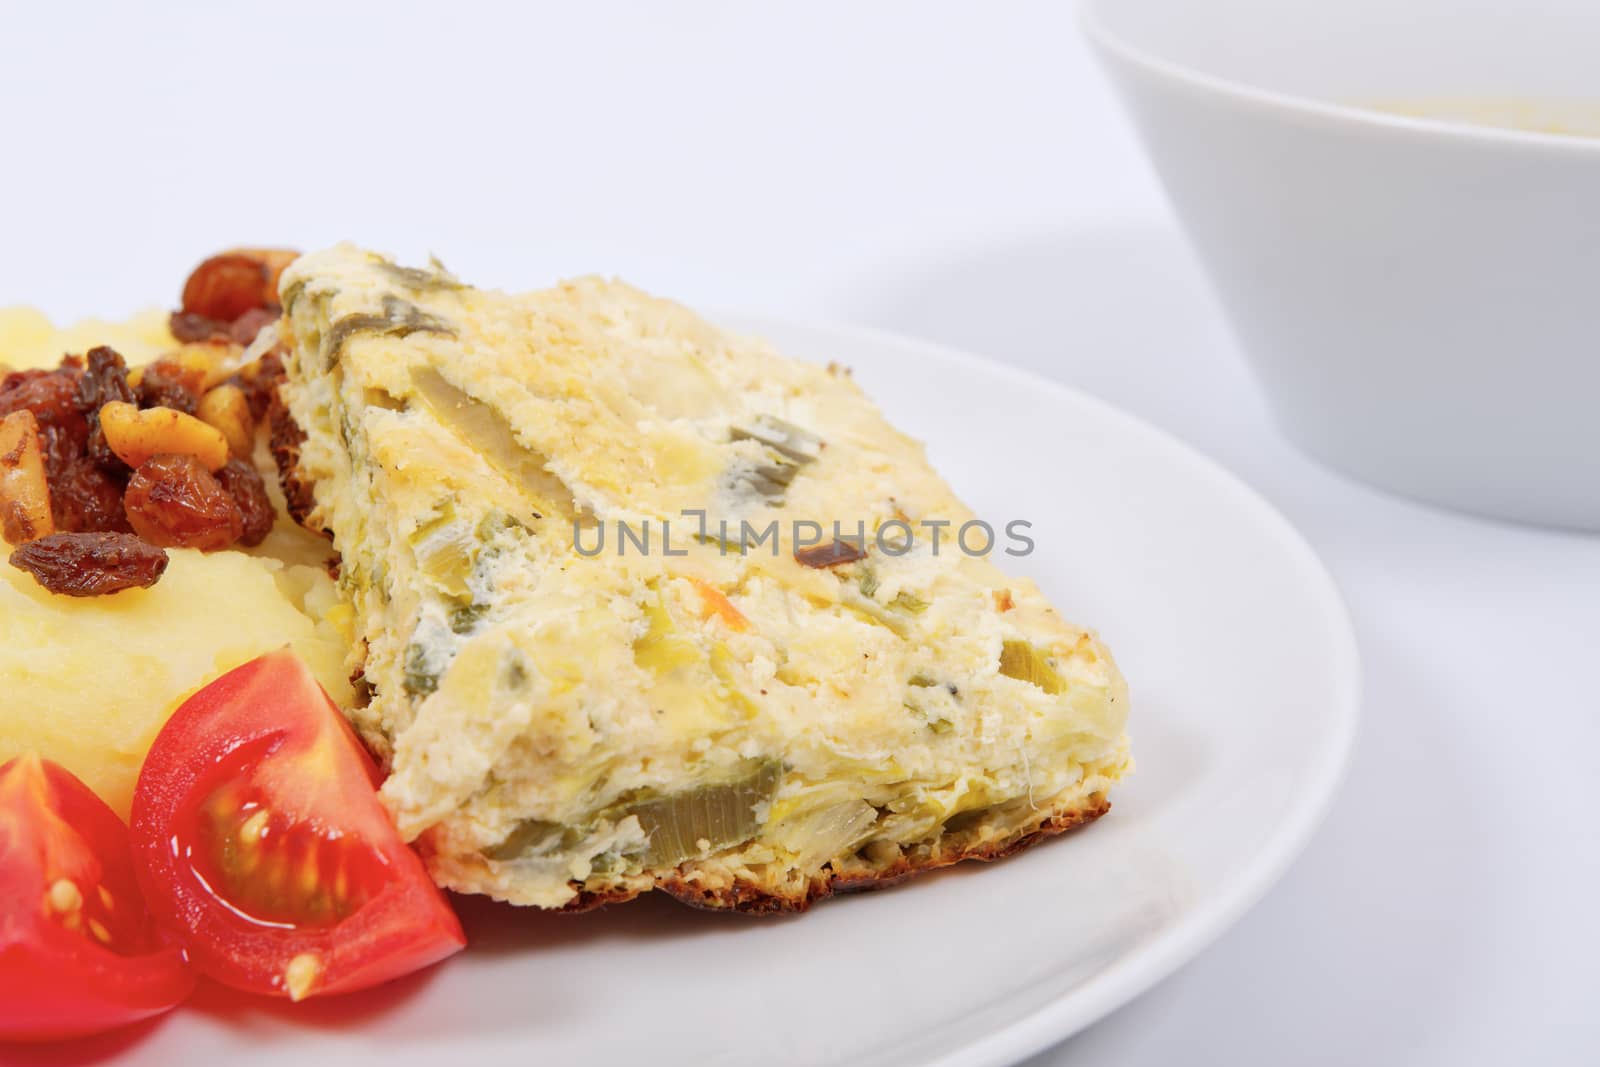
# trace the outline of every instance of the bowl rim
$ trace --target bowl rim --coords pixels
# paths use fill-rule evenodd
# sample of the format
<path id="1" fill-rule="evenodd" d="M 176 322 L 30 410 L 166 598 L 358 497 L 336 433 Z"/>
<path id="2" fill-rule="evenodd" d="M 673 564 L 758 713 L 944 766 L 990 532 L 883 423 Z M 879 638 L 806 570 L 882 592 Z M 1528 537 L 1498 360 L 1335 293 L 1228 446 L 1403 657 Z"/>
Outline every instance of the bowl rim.
<path id="1" fill-rule="evenodd" d="M 1102 9 L 1114 0 L 1078 0 L 1079 29 L 1100 54 L 1144 73 L 1228 98 L 1247 107 L 1294 112 L 1338 126 L 1367 128 L 1404 136 L 1415 136 L 1482 146 L 1512 146 L 1519 149 L 1594 157 L 1600 154 L 1600 136 L 1562 134 L 1398 114 L 1352 104 L 1342 104 L 1257 85 L 1208 72 L 1137 47 L 1113 31 L 1102 17 Z"/>

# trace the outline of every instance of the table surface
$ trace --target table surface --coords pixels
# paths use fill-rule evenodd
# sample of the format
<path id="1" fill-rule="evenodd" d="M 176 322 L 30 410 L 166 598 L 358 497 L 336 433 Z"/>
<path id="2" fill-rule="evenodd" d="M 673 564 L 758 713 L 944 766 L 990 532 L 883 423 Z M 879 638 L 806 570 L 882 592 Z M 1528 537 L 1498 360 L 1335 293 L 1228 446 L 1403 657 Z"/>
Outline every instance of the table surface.
<path id="1" fill-rule="evenodd" d="M 0 8 L 0 125 L 9 143 L 0 166 L 0 295 L 69 317 L 172 302 L 174 280 L 221 242 L 320 245 L 345 236 L 411 257 L 436 248 L 461 275 L 519 286 L 590 270 L 613 273 L 705 306 L 872 324 L 961 346 L 1064 380 L 1155 421 L 1227 465 L 1282 509 L 1323 556 L 1348 598 L 1367 672 L 1363 730 L 1343 795 L 1300 861 L 1245 920 L 1157 989 L 1035 1062 L 1103 1067 L 1228 1059 L 1235 1064 L 1590 1062 L 1600 1053 L 1597 888 L 1600 883 L 1600 695 L 1592 673 L 1600 640 L 1600 538 L 1471 520 L 1394 499 L 1336 477 L 1294 452 L 1278 434 L 1131 132 L 1062 3 L 745 5 L 727 1 L 665 5 L 277 4 L 270 18 L 192 2 L 155 15 L 143 4 L 72 13 L 63 4 Z"/>

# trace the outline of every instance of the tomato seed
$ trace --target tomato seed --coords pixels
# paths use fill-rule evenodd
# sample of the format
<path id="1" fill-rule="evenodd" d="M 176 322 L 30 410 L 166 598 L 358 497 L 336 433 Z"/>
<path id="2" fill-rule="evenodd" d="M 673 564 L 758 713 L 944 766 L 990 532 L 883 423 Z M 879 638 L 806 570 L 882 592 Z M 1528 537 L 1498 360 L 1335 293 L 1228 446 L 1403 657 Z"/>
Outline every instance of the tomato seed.
<path id="1" fill-rule="evenodd" d="M 237 835 L 241 843 L 247 846 L 253 846 L 258 844 L 264 835 L 270 817 L 268 811 L 262 809 L 249 816 L 239 828 Z"/>
<path id="2" fill-rule="evenodd" d="M 82 907 L 83 901 L 82 895 L 76 884 L 69 879 L 61 878 L 50 885 L 48 892 L 48 903 L 53 910 L 60 913 L 76 912 Z"/>
<path id="3" fill-rule="evenodd" d="M 284 985 L 292 1001 L 298 1001 L 304 998 L 310 991 L 321 970 L 320 960 L 314 955 L 303 953 L 292 958 L 287 966 L 284 977 Z"/>
<path id="4" fill-rule="evenodd" d="M 318 888 L 318 878 L 319 874 L 317 850 L 314 843 L 306 850 L 299 865 L 299 889 L 301 893 L 308 897 L 314 896 Z"/>
<path id="5" fill-rule="evenodd" d="M 209 862 L 200 861 L 215 874 L 204 874 L 208 883 L 225 891 L 238 909 L 260 921 L 274 923 L 289 921 L 311 926 L 334 925 L 356 911 L 381 889 L 383 860 L 378 856 L 361 856 L 365 849 L 336 832 L 328 832 L 312 824 L 293 821 L 277 809 L 266 807 L 253 790 L 222 787 L 203 804 L 202 824 L 204 838 L 209 846 Z M 346 868 L 353 860 L 360 869 L 347 875 Z M 362 859 L 377 860 L 370 869 L 360 864 Z"/>

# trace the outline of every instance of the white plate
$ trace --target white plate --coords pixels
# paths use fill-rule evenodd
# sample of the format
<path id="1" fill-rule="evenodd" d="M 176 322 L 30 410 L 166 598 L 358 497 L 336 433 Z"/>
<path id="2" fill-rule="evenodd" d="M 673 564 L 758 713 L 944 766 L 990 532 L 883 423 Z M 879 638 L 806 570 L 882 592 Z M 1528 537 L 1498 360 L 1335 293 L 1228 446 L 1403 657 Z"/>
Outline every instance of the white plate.
<path id="1" fill-rule="evenodd" d="M 1326 572 L 1286 521 L 1227 472 L 1160 432 L 1091 398 L 1038 378 L 947 350 L 881 334 L 749 319 L 727 319 L 798 356 L 848 364 L 894 422 L 929 441 L 930 456 L 981 516 L 1032 521 L 1035 554 L 1005 563 L 1033 575 L 1068 617 L 1098 627 L 1130 678 L 1136 775 L 1113 794 L 1114 810 L 1094 825 L 994 865 L 970 864 L 890 890 L 835 899 L 796 919 L 700 913 L 652 898 L 588 916 L 543 915 L 467 900 L 461 909 L 473 947 L 442 967 L 376 992 L 294 1006 L 204 988 L 191 1004 L 141 1031 L 88 1044 L 81 1053 L 120 1052 L 130 1064 L 227 1063 L 230 1067 L 337 1062 L 341 1067 L 458 1064 L 997 1064 L 1013 1062 L 1084 1027 L 1167 975 L 1239 917 L 1281 874 L 1330 803 L 1350 749 L 1358 708 L 1358 660 L 1343 606 Z"/>

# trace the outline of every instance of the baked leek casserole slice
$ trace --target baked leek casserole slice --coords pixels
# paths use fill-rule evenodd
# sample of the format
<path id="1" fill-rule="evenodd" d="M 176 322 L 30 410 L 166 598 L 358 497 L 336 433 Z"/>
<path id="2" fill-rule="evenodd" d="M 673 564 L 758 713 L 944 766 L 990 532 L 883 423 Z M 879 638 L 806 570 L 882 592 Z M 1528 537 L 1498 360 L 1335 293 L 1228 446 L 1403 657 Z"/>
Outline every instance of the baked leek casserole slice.
<path id="1" fill-rule="evenodd" d="M 953 533 L 973 517 L 929 466 L 920 445 L 891 427 L 843 369 L 786 359 L 758 341 L 720 331 L 684 308 L 618 283 L 588 278 L 520 296 L 468 287 L 439 267 L 403 268 L 374 253 L 343 246 L 300 258 L 282 276 L 287 377 L 277 441 L 287 487 L 311 526 L 331 533 L 359 631 L 355 661 L 372 695 L 351 717 L 391 771 L 381 793 L 407 839 L 417 839 L 443 886 L 548 908 L 584 908 L 659 888 L 695 904 L 751 910 L 798 909 L 836 889 L 874 885 L 966 858 L 992 858 L 1106 812 L 1108 788 L 1129 768 L 1126 683 L 1098 638 L 1059 617 L 1033 584 L 955 547 Z"/>

